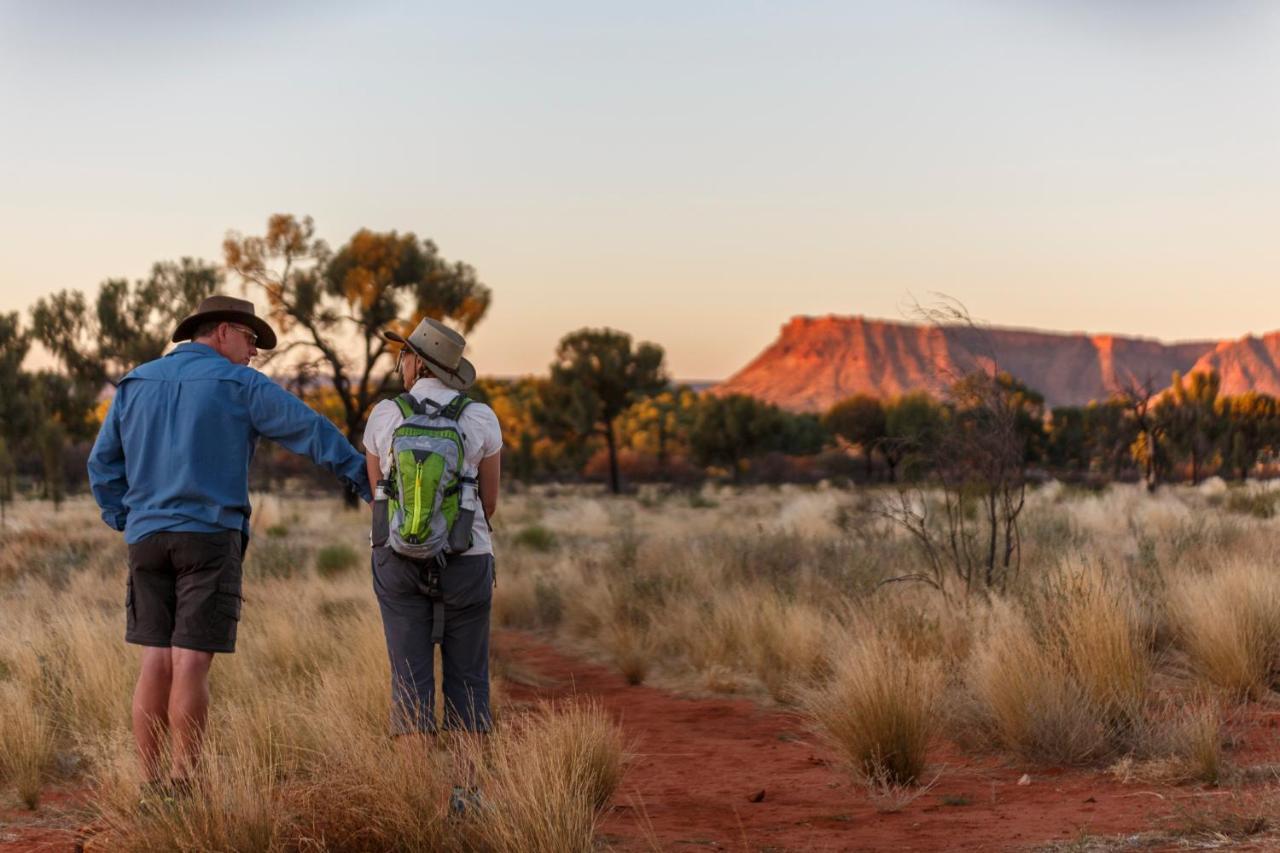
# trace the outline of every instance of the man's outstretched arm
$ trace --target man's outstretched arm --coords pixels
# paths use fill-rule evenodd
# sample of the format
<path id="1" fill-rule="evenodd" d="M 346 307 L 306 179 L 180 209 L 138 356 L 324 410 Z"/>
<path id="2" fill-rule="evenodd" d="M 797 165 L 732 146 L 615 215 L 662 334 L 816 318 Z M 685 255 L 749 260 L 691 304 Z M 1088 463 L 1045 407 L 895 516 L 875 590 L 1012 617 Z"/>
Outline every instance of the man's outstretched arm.
<path id="1" fill-rule="evenodd" d="M 338 475 L 351 485 L 366 502 L 373 500 L 363 454 L 356 450 L 330 421 L 315 412 L 299 399 L 265 376 L 261 376 L 249 387 L 249 412 L 254 430 L 294 452 L 306 456 L 316 464 Z"/>

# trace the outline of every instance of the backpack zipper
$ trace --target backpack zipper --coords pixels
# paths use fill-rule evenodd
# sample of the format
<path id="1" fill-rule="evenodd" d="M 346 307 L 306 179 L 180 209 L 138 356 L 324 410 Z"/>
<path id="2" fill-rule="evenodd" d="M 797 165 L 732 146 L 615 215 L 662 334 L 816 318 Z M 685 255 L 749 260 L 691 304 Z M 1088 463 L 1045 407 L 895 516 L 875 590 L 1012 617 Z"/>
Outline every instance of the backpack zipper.
<path id="1" fill-rule="evenodd" d="M 417 533 L 419 529 L 421 510 L 421 489 L 422 479 L 421 464 L 415 468 L 415 505 L 412 529 Z"/>

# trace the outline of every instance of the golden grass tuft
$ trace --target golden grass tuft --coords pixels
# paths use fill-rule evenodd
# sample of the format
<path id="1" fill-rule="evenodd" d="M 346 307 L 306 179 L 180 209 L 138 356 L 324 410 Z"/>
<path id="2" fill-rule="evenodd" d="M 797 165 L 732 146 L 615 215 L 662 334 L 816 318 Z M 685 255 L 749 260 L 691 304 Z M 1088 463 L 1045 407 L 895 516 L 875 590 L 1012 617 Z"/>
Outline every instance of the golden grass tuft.
<path id="1" fill-rule="evenodd" d="M 808 694 L 804 708 L 821 735 L 828 741 L 856 778 L 876 787 L 913 785 L 920 779 L 926 765 L 929 744 L 937 725 L 936 705 L 941 685 L 941 674 L 935 662 L 913 659 L 882 637 L 874 635 L 857 638 L 837 655 L 831 680 Z"/>
<path id="2" fill-rule="evenodd" d="M 544 706 L 496 732 L 486 747 L 488 763 L 480 779 L 480 791 L 485 805 L 473 829 L 484 848 L 500 851 L 548 853 L 595 850 L 595 827 L 599 813 L 620 783 L 627 756 L 621 729 L 598 704 L 586 701 L 560 706 Z"/>
<path id="3" fill-rule="evenodd" d="M 1280 648 L 1280 578 L 1269 565 L 1235 562 L 1206 574 L 1189 574 L 1176 578 L 1169 593 L 1168 611 L 1179 643 L 1185 650 L 1202 678 L 1239 699 L 1258 699 L 1271 687 L 1276 655 Z"/>
<path id="4" fill-rule="evenodd" d="M 1064 764 L 1078 764 L 1104 759 L 1134 747 L 1144 735 L 1144 710 L 1152 668 L 1149 625 L 1127 585 L 1095 565 L 1068 563 L 1053 575 L 1026 607 L 997 601 L 988 614 L 986 630 L 971 660 L 968 677 L 979 721 L 1000 745 L 1029 759 Z"/>
<path id="5" fill-rule="evenodd" d="M 54 738 L 48 719 L 31 694 L 21 685 L 0 683 L 0 785 L 11 784 L 15 787 L 19 798 L 28 809 L 34 809 L 38 805 L 41 789 L 54 762 Z"/>

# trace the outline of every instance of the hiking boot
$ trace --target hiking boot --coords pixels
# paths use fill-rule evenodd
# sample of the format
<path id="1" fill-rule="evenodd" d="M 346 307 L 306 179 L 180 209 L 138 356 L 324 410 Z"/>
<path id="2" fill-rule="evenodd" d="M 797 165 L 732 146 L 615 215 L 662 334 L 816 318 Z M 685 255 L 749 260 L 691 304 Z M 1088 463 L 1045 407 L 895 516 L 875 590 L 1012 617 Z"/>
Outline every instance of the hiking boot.
<path id="1" fill-rule="evenodd" d="M 482 796 L 478 788 L 465 789 L 459 786 L 454 786 L 450 795 L 449 808 L 450 815 L 456 818 L 462 818 L 483 812 L 487 807 L 487 803 Z"/>
<path id="2" fill-rule="evenodd" d="M 176 802 L 171 785 L 167 780 L 153 780 L 144 783 L 140 789 L 138 805 L 138 811 L 144 814 L 152 814 L 170 810 L 175 807 Z"/>

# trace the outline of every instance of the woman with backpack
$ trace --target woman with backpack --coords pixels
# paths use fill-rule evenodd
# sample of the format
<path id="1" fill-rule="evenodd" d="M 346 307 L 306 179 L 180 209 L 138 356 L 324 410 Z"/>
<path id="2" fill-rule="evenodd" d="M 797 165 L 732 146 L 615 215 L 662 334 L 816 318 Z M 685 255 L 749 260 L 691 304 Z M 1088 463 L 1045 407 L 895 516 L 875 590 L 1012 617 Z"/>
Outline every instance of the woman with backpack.
<path id="1" fill-rule="evenodd" d="M 489 523 L 497 508 L 502 436 L 497 417 L 489 406 L 469 399 L 464 393 L 475 381 L 475 367 L 463 356 L 465 338 L 441 323 L 427 317 L 406 338 L 387 330 L 383 337 L 401 346 L 396 368 L 408 393 L 379 403 L 370 414 L 364 436 L 369 478 L 379 486 L 375 495 L 372 552 L 373 585 L 381 612 L 392 673 L 392 734 L 417 738 L 442 728 L 483 734 L 491 728 L 488 673 L 490 610 L 494 580 L 494 561 Z M 444 720 L 436 721 L 433 646 L 440 643 L 443 667 Z M 451 806 L 464 811 L 475 792 L 457 788 Z"/>

